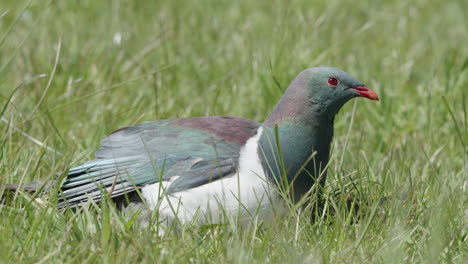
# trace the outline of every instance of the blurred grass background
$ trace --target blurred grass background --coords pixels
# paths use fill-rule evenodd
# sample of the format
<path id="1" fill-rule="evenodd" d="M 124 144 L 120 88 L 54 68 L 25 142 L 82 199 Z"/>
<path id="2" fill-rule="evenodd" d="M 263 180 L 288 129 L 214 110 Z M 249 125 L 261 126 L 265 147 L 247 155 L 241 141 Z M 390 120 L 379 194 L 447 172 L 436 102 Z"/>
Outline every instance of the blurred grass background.
<path id="1" fill-rule="evenodd" d="M 293 78 L 303 69 L 316 66 L 334 66 L 347 71 L 378 93 L 382 101 L 353 100 L 336 117 L 334 148 L 328 179 L 327 193 L 340 193 L 342 199 L 330 199 L 321 218 L 311 222 L 309 216 L 293 212 L 276 226 L 244 231 L 231 226 L 196 232 L 189 231 L 161 240 L 155 233 L 136 228 L 111 208 L 96 212 L 85 210 L 76 214 L 58 212 L 53 208 L 41 208 L 29 203 L 26 194 L 18 194 L 12 204 L 0 206 L 0 262 L 43 263 L 147 262 L 154 263 L 363 263 L 467 263 L 467 218 L 468 134 L 466 97 L 468 86 L 468 1 L 302 1 L 215 1 L 211 0 L 189 1 L 29 1 L 1 0 L 0 7 L 0 183 L 15 183 L 49 179 L 70 167 L 93 157 L 101 139 L 115 129 L 148 120 L 209 115 L 233 115 L 263 121 Z M 361 210 L 355 216 L 346 210 L 345 197 L 358 197 Z M 40 141 L 43 146 L 34 143 L 31 137 Z"/>

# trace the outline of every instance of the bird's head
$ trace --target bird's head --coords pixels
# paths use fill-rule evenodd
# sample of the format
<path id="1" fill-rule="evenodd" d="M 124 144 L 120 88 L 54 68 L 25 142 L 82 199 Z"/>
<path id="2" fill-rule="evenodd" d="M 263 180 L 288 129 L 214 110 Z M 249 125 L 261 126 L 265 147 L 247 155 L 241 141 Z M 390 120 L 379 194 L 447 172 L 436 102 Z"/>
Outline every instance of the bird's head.
<path id="1" fill-rule="evenodd" d="M 362 97 L 374 100 L 379 100 L 378 95 L 373 91 L 347 73 L 336 68 L 328 67 L 317 67 L 305 70 L 298 75 L 290 85 L 272 113 L 265 122 L 267 125 L 276 124 L 283 121 L 292 120 L 302 120 L 307 122 L 313 120 L 324 118 L 333 119 L 335 115 L 347 101 L 355 97 Z"/>
<path id="2" fill-rule="evenodd" d="M 363 97 L 372 100 L 379 100 L 378 95 L 373 90 L 369 89 L 362 83 L 357 80 L 347 73 L 336 68 L 326 67 L 318 67 L 306 70 L 300 74 L 297 78 L 300 79 L 304 78 L 306 82 L 307 97 L 311 105 L 318 105 L 320 110 L 332 113 L 336 113 L 346 102 L 355 97 Z"/>

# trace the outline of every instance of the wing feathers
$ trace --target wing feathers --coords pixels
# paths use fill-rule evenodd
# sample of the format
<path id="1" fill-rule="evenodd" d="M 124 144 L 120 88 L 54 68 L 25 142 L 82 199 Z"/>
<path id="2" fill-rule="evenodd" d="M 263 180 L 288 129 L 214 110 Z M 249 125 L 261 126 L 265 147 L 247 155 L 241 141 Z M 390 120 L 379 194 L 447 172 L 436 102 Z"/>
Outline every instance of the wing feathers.
<path id="1" fill-rule="evenodd" d="M 235 117 L 201 117 L 199 118 L 190 118 L 163 120 L 152 122 L 147 122 L 116 131 L 103 140 L 101 149 L 96 152 L 97 159 L 85 163 L 70 170 L 67 177 L 62 186 L 59 207 L 68 206 L 76 206 L 90 199 L 97 201 L 101 199 L 103 194 L 109 193 L 111 197 L 119 196 L 133 191 L 137 188 L 176 176 L 180 176 L 168 187 L 168 192 L 176 192 L 196 187 L 221 178 L 231 174 L 237 170 L 240 149 L 247 139 L 255 135 L 260 124 L 254 121 Z"/>

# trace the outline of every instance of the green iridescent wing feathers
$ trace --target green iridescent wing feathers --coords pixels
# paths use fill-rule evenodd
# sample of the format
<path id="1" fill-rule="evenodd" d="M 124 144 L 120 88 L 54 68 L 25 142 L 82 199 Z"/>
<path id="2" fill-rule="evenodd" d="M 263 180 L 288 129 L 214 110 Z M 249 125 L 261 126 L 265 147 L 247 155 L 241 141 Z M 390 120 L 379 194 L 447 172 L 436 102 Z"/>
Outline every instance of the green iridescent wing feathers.
<path id="1" fill-rule="evenodd" d="M 167 189 L 168 193 L 186 190 L 221 178 L 236 171 L 238 165 L 239 151 L 246 141 L 255 134 L 260 124 L 251 120 L 235 117 L 199 117 L 164 120 L 148 122 L 118 130 L 103 140 L 101 149 L 96 152 L 96 159 L 83 164 L 70 170 L 61 188 L 59 207 L 67 206 L 73 207 L 91 199 L 97 201 L 106 193 L 112 197 L 116 197 L 128 193 L 133 192 L 138 188 L 148 184 L 170 180 L 173 176 L 178 176 Z"/>

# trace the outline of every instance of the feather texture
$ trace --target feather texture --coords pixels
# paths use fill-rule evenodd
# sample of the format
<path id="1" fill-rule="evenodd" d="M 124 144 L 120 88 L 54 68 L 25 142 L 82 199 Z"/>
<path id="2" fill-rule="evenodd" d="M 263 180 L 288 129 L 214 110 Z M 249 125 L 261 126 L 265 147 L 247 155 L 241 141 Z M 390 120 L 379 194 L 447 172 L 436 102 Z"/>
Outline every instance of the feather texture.
<path id="1" fill-rule="evenodd" d="M 251 120 L 235 117 L 223 117 L 206 117 L 173 119 L 147 122 L 119 130 L 102 140 L 102 148 L 96 152 L 96 159 L 71 169 L 61 188 L 59 207 L 73 207 L 89 200 L 98 201 L 104 193 L 108 193 L 112 198 L 131 192 L 146 185 L 170 179 L 174 176 L 179 176 L 168 189 L 168 193 L 181 191 L 202 185 L 219 179 L 236 171 L 238 166 L 239 154 L 241 148 L 249 138 L 255 135 L 260 124 Z"/>

